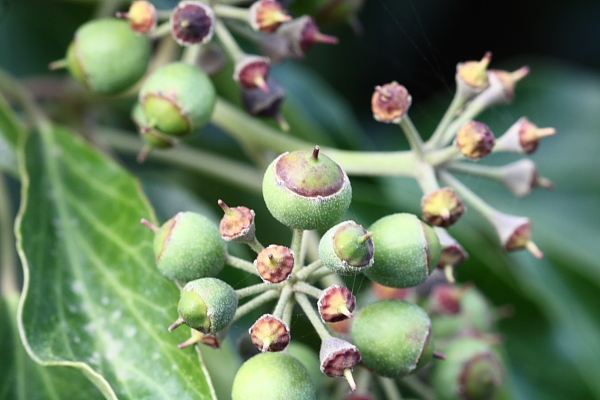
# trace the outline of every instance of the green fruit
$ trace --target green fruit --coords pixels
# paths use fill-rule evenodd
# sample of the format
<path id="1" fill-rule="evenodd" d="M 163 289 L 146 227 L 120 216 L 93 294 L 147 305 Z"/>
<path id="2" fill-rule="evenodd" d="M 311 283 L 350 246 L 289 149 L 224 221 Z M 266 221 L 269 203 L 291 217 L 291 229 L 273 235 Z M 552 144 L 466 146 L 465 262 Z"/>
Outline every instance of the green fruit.
<path id="1" fill-rule="evenodd" d="M 365 270 L 373 265 L 374 257 L 374 244 L 370 234 L 361 226 L 352 221 L 345 221 L 329 229 L 323 236 L 319 245 L 319 256 L 325 266 L 335 272 L 342 275 L 354 275 Z"/>
<path id="2" fill-rule="evenodd" d="M 446 357 L 444 361 L 437 363 L 432 373 L 432 384 L 441 400 L 490 400 L 495 398 L 504 379 L 504 373 L 501 361 L 489 344 L 483 340 L 477 338 L 465 337 L 452 342 L 443 351 Z"/>
<path id="3" fill-rule="evenodd" d="M 233 383 L 232 394 L 232 400 L 316 400 L 315 387 L 307 370 L 302 363 L 292 356 L 279 352 L 275 353 L 269 352 L 254 356 L 244 363 L 237 373 Z"/>
<path id="4" fill-rule="evenodd" d="M 130 27 L 127 21 L 116 19 L 100 19 L 90 21 L 83 25 L 76 31 L 73 42 L 68 47 L 66 58 L 66 65 L 73 77 L 85 85 L 88 89 L 101 94 L 117 94 L 129 88 L 142 78 L 147 68 L 151 55 L 151 43 L 148 37 L 135 33 Z"/>
<path id="5" fill-rule="evenodd" d="M 215 275 L 219 273 L 224 266 L 226 255 L 226 243 L 222 238 L 216 225 L 203 215 L 191 212 L 181 212 L 157 229 L 154 241 L 154 249 L 157 267 L 163 275 L 175 280 L 186 282 L 191 280 Z"/>
<path id="6" fill-rule="evenodd" d="M 424 282 L 436 267 L 440 256 L 441 248 L 437 235 L 433 229 L 418 219 L 414 214 L 398 213 L 384 217 L 375 222 L 369 229 L 373 234 L 373 241 L 376 249 L 373 266 L 363 272 L 367 277 L 376 282 L 389 287 L 399 288 L 414 287 Z"/>
<path id="7" fill-rule="evenodd" d="M 182 290 L 180 300 L 178 304 L 178 309 L 179 319 L 168 329 L 171 331 L 184 323 L 194 329 L 207 334 L 214 334 L 227 327 L 234 317 L 238 303 L 238 299 L 234 289 L 226 283 L 216 278 L 201 278 L 187 283 Z"/>
<path id="8" fill-rule="evenodd" d="M 338 164 L 328 157 L 319 153 L 319 148 L 315 147 L 314 151 L 302 150 L 283 154 L 278 157 L 268 166 L 263 179 L 263 196 L 268 209 L 275 218 L 286 226 L 297 229 L 313 230 L 329 226 L 337 221 L 350 205 L 352 193 L 348 177 Z"/>
<path id="9" fill-rule="evenodd" d="M 392 299 L 380 301 L 367 305 L 354 319 L 352 327 L 352 337 L 362 356 L 363 362 L 376 373 L 383 376 L 395 378 L 410 374 L 425 364 L 433 357 L 433 345 L 431 333 L 431 322 L 426 312 L 415 304 L 399 300 Z"/>
<path id="10" fill-rule="evenodd" d="M 324 381 L 325 375 L 320 372 L 320 361 L 317 352 L 307 345 L 303 343 L 295 341 L 291 341 L 287 348 L 288 353 L 296 358 L 305 366 L 317 388 L 320 387 L 322 382 Z"/>
<path id="11" fill-rule="evenodd" d="M 199 67 L 176 61 L 154 72 L 144 83 L 139 94 L 139 100 L 142 105 L 148 125 L 144 129 L 154 129 L 164 134 L 179 137 L 186 136 L 197 130 L 202 128 L 209 122 L 216 100 L 216 91 L 208 76 Z"/>

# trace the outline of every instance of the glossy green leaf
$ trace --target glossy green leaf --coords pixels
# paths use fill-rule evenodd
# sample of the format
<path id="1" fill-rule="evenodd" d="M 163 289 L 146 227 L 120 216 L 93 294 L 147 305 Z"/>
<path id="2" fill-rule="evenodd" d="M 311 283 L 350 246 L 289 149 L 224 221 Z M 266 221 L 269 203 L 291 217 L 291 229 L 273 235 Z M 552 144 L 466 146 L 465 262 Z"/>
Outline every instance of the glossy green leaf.
<path id="1" fill-rule="evenodd" d="M 77 400 L 100 400 L 104 397 L 95 386 L 78 370 L 68 367 L 46 367 L 35 362 L 27 353 L 21 342 L 17 326 L 17 311 L 18 295 L 10 295 L 0 301 L 0 346 L 3 350 L 0 366 L 0 400 L 26 399 L 31 400 L 58 400 L 62 399 Z"/>
<path id="2" fill-rule="evenodd" d="M 16 153 L 16 149 L 19 135 L 23 133 L 23 128 L 17 118 L 13 111 L 4 98 L 0 94 L 0 169 L 14 176 L 18 176 L 18 165 Z"/>
<path id="3" fill-rule="evenodd" d="M 26 346 L 33 357 L 44 365 L 69 365 L 82 371 L 108 399 L 214 399 L 214 392 L 198 354 L 192 349 L 178 350 L 176 345 L 187 338 L 190 330 L 180 329 L 170 334 L 166 329 L 177 317 L 178 288 L 172 282 L 160 275 L 154 265 L 152 246 L 152 233 L 139 223 L 141 218 L 153 219 L 153 212 L 142 194 L 138 181 L 111 160 L 96 152 L 66 129 L 54 128 L 31 136 L 24 147 L 21 179 L 23 184 L 22 202 L 17 229 L 18 244 L 26 280 L 20 312 Z"/>

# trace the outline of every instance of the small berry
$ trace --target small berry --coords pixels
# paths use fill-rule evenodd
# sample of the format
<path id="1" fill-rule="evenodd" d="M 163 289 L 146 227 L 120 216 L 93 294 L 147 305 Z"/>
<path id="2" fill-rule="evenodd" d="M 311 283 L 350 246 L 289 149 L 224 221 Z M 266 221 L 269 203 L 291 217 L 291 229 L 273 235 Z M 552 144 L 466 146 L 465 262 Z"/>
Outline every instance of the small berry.
<path id="1" fill-rule="evenodd" d="M 179 137 L 186 136 L 203 127 L 208 123 L 216 101 L 216 91 L 208 76 L 197 67 L 180 62 L 176 62 L 168 65 L 154 72 L 144 83 L 139 94 L 139 100 L 142 105 L 148 124 L 147 128 L 155 129 L 164 134 Z"/>
<path id="2" fill-rule="evenodd" d="M 489 86 L 487 68 L 491 60 L 492 54 L 488 51 L 480 61 L 471 61 L 463 63 L 459 63 L 457 66 L 456 79 L 457 87 L 457 91 L 462 98 L 466 100 L 470 99 L 484 90 Z"/>
<path id="3" fill-rule="evenodd" d="M 373 238 L 375 249 L 374 265 L 363 272 L 371 280 L 386 286 L 398 288 L 413 287 L 424 282 L 437 265 L 440 253 L 440 245 L 436 234 L 431 227 L 425 224 L 412 214 L 400 213 L 384 217 L 375 222 L 368 230 L 374 233 Z"/>
<path id="4" fill-rule="evenodd" d="M 313 230 L 326 227 L 336 222 L 349 207 L 352 194 L 349 180 L 345 172 L 332 159 L 320 153 L 318 145 L 313 151 L 303 150 L 283 154 L 278 157 L 268 166 L 263 179 L 263 197 L 270 212 L 278 221 L 289 227 L 297 229 Z"/>
<path id="5" fill-rule="evenodd" d="M 180 300 L 178 304 L 178 310 L 179 318 L 169 327 L 169 331 L 172 331 L 183 324 L 185 324 L 205 334 L 214 334 L 226 328 L 233 318 L 237 309 L 238 299 L 234 289 L 226 283 L 216 278 L 203 278 L 189 282 L 182 288 Z"/>
<path id="6" fill-rule="evenodd" d="M 489 107 L 494 105 L 510 103 L 514 98 L 516 83 L 529 74 L 529 67 L 525 66 L 513 72 L 498 70 L 489 70 L 488 75 L 489 87 L 482 92 L 478 97 L 479 101 L 483 103 L 484 107 Z"/>
<path id="7" fill-rule="evenodd" d="M 282 23 L 290 21 L 292 19 L 280 3 L 274 0 L 260 0 L 253 3 L 249 9 L 249 21 L 251 26 L 254 30 L 266 33 L 274 33 Z"/>
<path id="8" fill-rule="evenodd" d="M 126 90 L 140 80 L 146 71 L 151 55 L 151 44 L 149 39 L 134 32 L 126 21 L 115 19 L 100 19 L 90 21 L 78 28 L 72 41 L 68 48 L 65 60 L 61 60 L 50 64 L 50 69 L 67 67 L 73 77 L 91 91 L 102 94 L 117 94 Z"/>
<path id="9" fill-rule="evenodd" d="M 439 284 L 434 287 L 430 295 L 430 301 L 428 309 L 430 313 L 453 315 L 460 313 L 461 309 L 461 300 L 465 293 L 469 290 L 469 286 L 458 287 L 453 285 L 445 284 Z"/>
<path id="10" fill-rule="evenodd" d="M 321 33 L 315 21 L 310 16 L 303 16 L 285 23 L 281 25 L 277 31 L 278 34 L 286 38 L 289 42 L 292 53 L 297 57 L 303 57 L 306 52 L 312 48 L 314 44 L 319 43 L 338 44 L 338 38 Z"/>
<path id="11" fill-rule="evenodd" d="M 524 154 L 531 154 L 538 148 L 540 140 L 542 138 L 556 134 L 556 130 L 553 128 L 540 128 L 536 125 L 530 122 L 526 117 L 522 117 L 505 132 L 497 141 L 494 150 L 499 151 L 509 151 Z"/>
<path id="12" fill-rule="evenodd" d="M 323 290 L 322 294 L 318 301 L 318 307 L 320 315 L 324 322 L 338 322 L 352 317 L 352 313 L 356 306 L 356 298 L 348 288 L 337 285 L 333 285 Z"/>
<path id="13" fill-rule="evenodd" d="M 456 138 L 456 144 L 459 148 L 462 154 L 466 157 L 474 160 L 478 160 L 487 155 L 494 149 L 495 139 L 494 135 L 489 127 L 484 123 L 476 121 L 471 121 L 463 126 L 459 131 Z"/>
<path id="14" fill-rule="evenodd" d="M 532 253 L 537 258 L 543 258 L 543 254 L 532 240 L 532 226 L 531 222 L 528 218 L 510 215 L 496 211 L 491 217 L 492 222 L 502 245 L 506 251 L 512 251 L 522 249 L 526 249 Z"/>
<path id="15" fill-rule="evenodd" d="M 521 160 L 508 164 L 500 168 L 500 178 L 502 183 L 516 196 L 523 197 L 529 194 L 535 187 L 543 187 L 547 189 L 553 189 L 554 185 L 550 180 L 540 175 L 535 162 L 529 159 L 521 159 Z"/>
<path id="16" fill-rule="evenodd" d="M 354 275 L 371 267 L 374 261 L 374 246 L 371 232 L 369 232 L 353 221 L 345 221 L 329 229 L 323 236 L 319 245 L 319 256 L 325 266 L 335 272 L 342 275 Z"/>
<path id="17" fill-rule="evenodd" d="M 458 221 L 465 211 L 465 207 L 461 199 L 454 190 L 448 187 L 445 187 L 429 194 L 422 199 L 421 206 L 424 220 L 435 226 L 448 227 Z"/>
<path id="18" fill-rule="evenodd" d="M 451 236 L 448 233 L 445 229 L 436 228 L 435 230 L 438 236 L 441 247 L 441 252 L 439 261 L 437 267 L 444 271 L 447 281 L 454 284 L 455 280 L 453 273 L 453 269 L 460 265 L 468 258 L 468 254 L 462 246 Z"/>
<path id="19" fill-rule="evenodd" d="M 253 210 L 243 206 L 231 208 L 226 205 L 222 200 L 218 200 L 219 206 L 223 209 L 225 213 L 220 222 L 219 228 L 221 236 L 227 241 L 233 241 L 245 243 L 252 243 L 255 239 L 255 214 Z"/>
<path id="20" fill-rule="evenodd" d="M 412 373 L 429 361 L 433 355 L 433 347 L 431 331 L 431 320 L 425 311 L 415 304 L 399 300 L 382 300 L 366 305 L 354 319 L 352 329 L 352 334 L 355 344 L 360 350 L 364 364 L 379 375 L 394 378 L 401 377 Z"/>
<path id="21" fill-rule="evenodd" d="M 271 75 L 266 80 L 268 91 L 258 88 L 249 88 L 242 87 L 242 98 L 244 107 L 251 115 L 270 118 L 274 118 L 279 124 L 282 130 L 287 131 L 289 127 L 281 112 L 282 103 L 285 97 L 285 91 Z"/>
<path id="22" fill-rule="evenodd" d="M 289 278 L 294 267 L 294 254 L 288 247 L 277 245 L 270 245 L 261 251 L 254 262 L 254 264 L 261 277 L 265 282 L 276 283 L 283 281 Z"/>
<path id="23" fill-rule="evenodd" d="M 456 340 L 450 343 L 444 350 L 446 357 L 444 362 L 437 363 L 432 373 L 432 384 L 441 400 L 484 400 L 496 398 L 504 379 L 504 371 L 501 361 L 489 344 L 483 340 L 469 337 Z"/>
<path id="24" fill-rule="evenodd" d="M 181 212 L 163 224 L 159 229 L 146 220 L 141 221 L 156 233 L 154 241 L 154 249 L 157 267 L 161 273 L 171 279 L 186 282 L 191 280 L 215 275 L 220 272 L 224 265 L 226 256 L 226 245 L 213 222 L 200 214 L 189 212 Z"/>
<path id="25" fill-rule="evenodd" d="M 142 137 L 147 145 L 148 146 L 153 149 L 160 148 L 160 149 L 173 147 L 177 142 L 177 138 L 162 133 L 153 128 L 149 127 L 149 123 L 147 119 L 146 115 L 140 102 L 136 102 L 132 110 L 131 117 Z M 138 162 L 143 162 L 148 154 L 142 151 L 138 156 Z"/>
<path id="26" fill-rule="evenodd" d="M 371 100 L 371 106 L 374 119 L 381 122 L 390 123 L 399 123 L 407 112 L 410 107 L 412 102 L 412 98 L 406 88 L 396 82 L 394 82 L 381 86 L 377 86 Z"/>
<path id="27" fill-rule="evenodd" d="M 361 354 L 358 348 L 347 341 L 333 337 L 329 337 L 322 342 L 319 355 L 321 372 L 330 377 L 345 377 L 353 391 L 357 389 L 352 374 L 353 369 L 361 360 Z"/>
<path id="28" fill-rule="evenodd" d="M 294 357 L 281 352 L 267 352 L 255 356 L 246 361 L 238 371 L 234 379 L 232 390 L 232 400 L 279 400 L 283 399 L 298 400 L 316 400 L 316 390 L 309 373 L 304 365 Z"/>
<path id="29" fill-rule="evenodd" d="M 196 44 L 204 44 L 210 41 L 213 36 L 216 23 L 216 19 L 213 9 L 206 4 L 200 1 L 181 1 L 173 11 L 170 21 L 173 38 L 182 46 L 188 46 Z"/>
<path id="30" fill-rule="evenodd" d="M 264 353 L 268 351 L 273 352 L 283 351 L 288 345 L 290 341 L 290 328 L 281 319 L 269 314 L 265 314 L 257 320 L 249 330 L 251 336 L 252 342 L 260 351 Z"/>
<path id="31" fill-rule="evenodd" d="M 241 84 L 240 85 L 247 89 L 258 88 L 267 93 L 269 92 L 269 88 L 266 82 L 268 78 L 270 69 L 270 63 L 269 58 L 250 55 L 247 55 L 236 62 L 233 79 Z"/>
<path id="32" fill-rule="evenodd" d="M 117 17 L 127 19 L 131 28 L 136 32 L 140 34 L 145 34 L 155 29 L 157 25 L 157 14 L 154 5 L 148 1 L 144 0 L 137 1 L 134 1 L 130 6 L 128 12 L 121 12 L 117 13 Z"/>

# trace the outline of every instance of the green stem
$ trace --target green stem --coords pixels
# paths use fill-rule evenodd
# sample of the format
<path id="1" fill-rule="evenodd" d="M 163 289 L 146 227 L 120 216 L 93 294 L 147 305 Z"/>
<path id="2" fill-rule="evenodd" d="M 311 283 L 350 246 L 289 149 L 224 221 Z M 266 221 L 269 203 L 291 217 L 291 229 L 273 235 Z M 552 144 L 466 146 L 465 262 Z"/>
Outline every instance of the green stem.
<path id="1" fill-rule="evenodd" d="M 443 134 L 447 129 L 452 120 L 456 117 L 461 108 L 466 104 L 466 100 L 457 90 L 452 100 L 450 105 L 430 138 L 425 145 L 427 149 L 434 149 L 440 146 Z"/>
<path id="2" fill-rule="evenodd" d="M 406 136 L 411 148 L 416 155 L 418 159 L 423 159 L 424 155 L 424 149 L 423 151 L 424 144 L 422 139 L 418 131 L 411 120 L 407 114 L 400 120 L 399 124 Z"/>
<path id="3" fill-rule="evenodd" d="M 328 271 L 319 270 L 311 277 L 318 277 L 319 275 L 323 275 L 319 278 L 321 284 L 325 287 L 336 285 L 345 286 L 344 282 L 340 276 L 334 273 L 327 268 L 323 267 Z M 327 271 L 331 273 L 326 274 Z"/>
<path id="4" fill-rule="evenodd" d="M 282 318 L 281 318 L 284 323 L 289 327 L 291 326 L 291 321 L 295 302 L 294 298 L 290 298 L 285 307 Z"/>
<path id="5" fill-rule="evenodd" d="M 480 98 L 481 97 L 477 97 L 469 103 L 465 109 L 448 127 L 444 132 L 441 139 L 439 141 L 438 145 L 443 146 L 452 141 L 455 136 L 461 127 L 476 117 L 487 107 L 487 103 Z"/>
<path id="6" fill-rule="evenodd" d="M 280 290 L 271 290 L 262 294 L 247 302 L 241 306 L 239 306 L 233 318 L 232 323 L 250 312 L 268 302 L 278 298 L 280 294 Z"/>
<path id="7" fill-rule="evenodd" d="M 306 282 L 300 281 L 296 283 L 295 283 L 293 287 L 295 291 L 308 295 L 317 299 L 318 299 L 322 296 L 323 290 L 317 288 Z"/>
<path id="8" fill-rule="evenodd" d="M 416 179 L 424 194 L 427 195 L 440 189 L 437 179 L 435 169 L 429 164 L 424 162 L 419 164 L 418 173 Z"/>
<path id="9" fill-rule="evenodd" d="M 216 4 L 213 8 L 215 13 L 217 17 L 224 18 L 228 18 L 235 19 L 243 21 L 247 23 L 249 22 L 249 9 L 223 4 Z"/>
<path id="10" fill-rule="evenodd" d="M 321 260 L 320 259 L 315 261 L 299 271 L 296 275 L 296 278 L 301 281 L 306 281 L 311 275 L 313 273 L 323 266 L 323 264 Z"/>
<path id="11" fill-rule="evenodd" d="M 410 375 L 403 378 L 400 382 L 405 386 L 415 393 L 424 400 L 436 400 L 437 398 L 435 391 L 421 381 L 414 375 Z"/>
<path id="12" fill-rule="evenodd" d="M 183 52 L 181 59 L 184 63 L 186 63 L 190 65 L 196 65 L 198 59 L 202 51 L 203 45 L 199 44 L 194 44 L 196 45 L 186 46 Z"/>
<path id="13" fill-rule="evenodd" d="M 257 270 L 253 263 L 248 261 L 228 254 L 226 258 L 226 264 L 233 267 L 255 275 L 260 275 Z"/>
<path id="14" fill-rule="evenodd" d="M 275 284 L 271 283 L 262 283 L 250 286 L 240 289 L 236 290 L 237 297 L 240 299 L 251 296 L 263 293 L 267 291 L 272 290 L 279 289 L 282 285 L 282 283 L 277 283 Z"/>
<path id="15" fill-rule="evenodd" d="M 254 144 L 280 153 L 290 151 L 314 148 L 314 144 L 301 140 L 275 129 L 248 115 L 223 99 L 218 99 L 211 119 L 213 123 L 242 143 L 250 142 Z M 321 146 L 321 151 L 333 159 L 350 175 L 375 176 L 414 176 L 416 157 L 411 151 L 381 152 L 346 151 Z"/>
<path id="16" fill-rule="evenodd" d="M 264 246 L 260 243 L 256 237 L 255 237 L 253 242 L 247 243 L 246 243 L 252 250 L 258 254 L 259 253 L 263 250 L 264 250 Z"/>
<path id="17" fill-rule="evenodd" d="M 440 180 L 449 186 L 453 187 L 461 198 L 477 210 L 488 219 L 491 220 L 496 211 L 493 207 L 488 204 L 476 194 L 452 175 L 446 171 L 439 171 Z"/>
<path id="18" fill-rule="evenodd" d="M 253 167 L 206 151 L 185 146 L 180 144 L 177 148 L 163 151 L 156 151 L 150 155 L 149 159 L 168 163 L 172 165 L 181 166 L 249 191 L 255 193 L 262 193 L 262 174 Z M 141 139 L 125 131 L 99 127 L 98 131 L 103 139 L 113 148 L 119 151 L 130 154 L 137 154 L 144 144 Z"/>
<path id="19" fill-rule="evenodd" d="M 235 64 L 246 55 L 240 47 L 235 39 L 223 22 L 218 18 L 215 27 L 215 32 L 219 40 L 223 47 L 230 57 Z"/>
<path id="20" fill-rule="evenodd" d="M 17 265 L 15 249 L 15 240 L 12 229 L 14 212 L 9 194 L 5 175 L 0 173 L 0 270 L 0 296 L 16 296 L 20 293 L 17 275 Z"/>
<path id="21" fill-rule="evenodd" d="M 155 30 L 150 32 L 148 35 L 151 39 L 158 39 L 163 37 L 166 36 L 171 33 L 171 26 L 170 21 L 167 21 L 157 26 Z"/>
<path id="22" fill-rule="evenodd" d="M 308 299 L 305 294 L 299 293 L 295 293 L 296 300 L 301 307 L 321 339 L 322 340 L 329 339 L 331 335 L 323 324 L 320 318 L 316 312 Z"/>
<path id="23" fill-rule="evenodd" d="M 304 230 L 300 229 L 293 229 L 292 239 L 290 248 L 293 253 L 295 258 L 294 263 L 294 270 L 297 271 L 302 268 L 304 260 L 302 259 L 301 250 L 303 238 Z"/>
<path id="24" fill-rule="evenodd" d="M 394 380 L 393 379 L 380 376 L 377 376 L 378 381 L 384 392 L 387 400 L 401 400 L 402 396 Z"/>
<path id="25" fill-rule="evenodd" d="M 452 171 L 464 174 L 471 175 L 492 180 L 498 181 L 502 181 L 504 167 L 500 166 L 490 166 L 473 163 L 467 163 L 455 162 L 448 165 L 447 168 Z"/>
<path id="26" fill-rule="evenodd" d="M 355 393 L 358 394 L 362 393 L 366 394 L 370 394 L 370 387 L 372 382 L 373 374 L 366 368 L 361 366 L 357 366 L 354 371 L 354 375 L 356 376 L 356 385 L 357 389 Z"/>
<path id="27" fill-rule="evenodd" d="M 283 287 L 281 292 L 276 306 L 273 312 L 273 316 L 280 318 L 283 316 L 284 310 L 293 294 L 292 287 L 288 284 Z"/>
<path id="28" fill-rule="evenodd" d="M 322 268 L 318 269 L 309 276 L 311 282 L 315 282 L 321 279 L 323 279 L 329 276 L 335 275 L 333 271 L 332 271 L 326 267 L 320 267 Z M 327 286 L 331 286 L 329 285 L 324 285 Z"/>
<path id="29" fill-rule="evenodd" d="M 444 148 L 428 153 L 426 157 L 427 162 L 434 167 L 441 166 L 453 161 L 465 158 L 461 152 L 457 145 L 452 144 Z"/>

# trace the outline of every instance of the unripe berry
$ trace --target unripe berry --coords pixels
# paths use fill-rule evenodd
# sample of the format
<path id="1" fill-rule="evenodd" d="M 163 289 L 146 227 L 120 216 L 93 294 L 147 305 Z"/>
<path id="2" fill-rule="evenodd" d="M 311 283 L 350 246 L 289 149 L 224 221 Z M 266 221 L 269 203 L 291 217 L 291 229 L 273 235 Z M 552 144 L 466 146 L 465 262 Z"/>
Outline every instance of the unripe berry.
<path id="1" fill-rule="evenodd" d="M 313 151 L 303 150 L 283 154 L 278 157 L 268 166 L 263 179 L 263 197 L 270 212 L 277 220 L 291 228 L 310 230 L 326 227 L 336 222 L 349 207 L 352 195 L 349 179 L 341 167 L 328 157 L 319 153 L 318 145 Z"/>
<path id="2" fill-rule="evenodd" d="M 318 301 L 318 310 L 324 322 L 338 322 L 352 317 L 352 313 L 356 306 L 356 298 L 348 288 L 338 285 L 333 285 L 323 290 L 322 294 Z"/>
<path id="3" fill-rule="evenodd" d="M 321 383 L 324 381 L 325 377 L 320 370 L 320 361 L 317 352 L 307 345 L 297 341 L 291 341 L 286 350 L 291 355 L 299 360 L 307 369 L 314 383 L 317 388 L 321 387 Z"/>
<path id="4" fill-rule="evenodd" d="M 422 198 L 421 207 L 424 220 L 435 226 L 448 227 L 458 221 L 465 211 L 465 207 L 462 200 L 452 188 L 446 187 L 428 194 Z"/>
<path id="5" fill-rule="evenodd" d="M 494 135 L 489 127 L 484 123 L 476 121 L 471 121 L 463 126 L 459 131 L 456 138 L 456 144 L 459 148 L 462 154 L 466 157 L 474 160 L 478 160 L 487 155 L 494 149 L 495 139 Z"/>
<path id="6" fill-rule="evenodd" d="M 412 98 L 406 88 L 394 81 L 388 84 L 376 87 L 372 97 L 371 103 L 374 119 L 381 122 L 390 123 L 399 123 L 406 114 L 412 103 Z"/>
<path id="7" fill-rule="evenodd" d="M 270 72 L 270 60 L 265 57 L 251 55 L 247 55 L 236 62 L 233 77 L 235 81 L 239 82 L 242 87 L 249 89 L 258 88 L 267 93 L 269 92 L 269 88 L 266 82 Z"/>
<path id="8" fill-rule="evenodd" d="M 376 251 L 375 252 L 374 263 L 372 267 L 364 271 L 365 275 L 372 280 L 386 286 L 398 288 L 412 287 L 424 282 L 436 266 L 440 255 L 440 246 L 438 238 L 432 228 L 425 224 L 412 214 L 400 213 L 384 217 L 375 222 L 369 229 L 373 234 L 373 239 Z"/>
<path id="9" fill-rule="evenodd" d="M 213 276 L 220 272 L 224 265 L 226 256 L 226 244 L 223 240 L 216 226 L 203 215 L 191 212 L 181 212 L 158 228 L 145 220 L 141 221 L 155 232 L 154 247 L 157 267 L 161 273 L 171 279 L 184 282 L 203 277 Z"/>
<path id="10" fill-rule="evenodd" d="M 319 357 L 320 358 L 321 370 L 325 375 L 332 377 L 345 377 L 353 391 L 357 389 L 351 372 L 354 368 L 361 360 L 361 354 L 358 348 L 347 341 L 333 337 L 330 337 L 322 341 Z"/>
<path id="11" fill-rule="evenodd" d="M 470 61 L 458 64 L 455 78 L 457 85 L 457 91 L 462 98 L 468 100 L 480 93 L 489 86 L 487 68 L 491 60 L 492 54 L 488 51 L 480 61 Z"/>
<path id="12" fill-rule="evenodd" d="M 248 88 L 242 87 L 242 99 L 244 107 L 251 115 L 270 118 L 274 118 L 279 124 L 282 130 L 286 131 L 289 130 L 289 126 L 285 120 L 281 112 L 281 107 L 285 96 L 285 92 L 281 85 L 270 74 L 265 82 L 269 91 L 265 92 L 262 88 Z"/>
<path id="13" fill-rule="evenodd" d="M 408 375 L 425 364 L 433 357 L 433 346 L 431 334 L 431 322 L 426 312 L 415 304 L 399 300 L 382 300 L 368 305 L 353 319 L 352 334 L 354 342 L 361 352 L 364 364 L 379 375 L 395 378 Z"/>
<path id="14" fill-rule="evenodd" d="M 272 33 L 283 23 L 291 20 L 292 19 L 280 3 L 274 0 L 260 0 L 253 3 L 249 10 L 249 21 L 251 26 L 254 30 L 266 33 Z"/>
<path id="15" fill-rule="evenodd" d="M 444 350 L 447 359 L 437 364 L 432 374 L 432 384 L 441 400 L 486 400 L 495 398 L 504 379 L 504 372 L 501 361 L 489 344 L 483 340 L 470 337 L 465 337 L 452 342 Z"/>
<path id="16" fill-rule="evenodd" d="M 526 117 L 522 117 L 505 132 L 496 142 L 494 150 L 497 151 L 507 151 L 525 154 L 530 154 L 536 151 L 541 139 L 556 134 L 556 130 L 550 127 L 546 128 L 541 128 L 529 121 Z"/>
<path id="17" fill-rule="evenodd" d="M 374 257 L 374 247 L 372 234 L 353 221 L 345 221 L 329 229 L 323 236 L 319 245 L 319 256 L 325 266 L 335 272 L 342 275 L 354 275 L 365 270 L 373 265 Z"/>
<path id="18" fill-rule="evenodd" d="M 220 222 L 219 228 L 221 236 L 227 241 L 233 241 L 245 243 L 252 243 L 255 239 L 255 214 L 253 210 L 243 206 L 230 208 L 220 199 L 218 203 L 225 213 Z"/>
<path id="19" fill-rule="evenodd" d="M 127 19 L 132 30 L 140 34 L 145 34 L 155 29 L 157 25 L 157 14 L 154 5 L 148 1 L 144 0 L 137 1 L 134 1 L 130 6 L 128 12 L 118 12 L 116 17 Z"/>
<path id="20" fill-rule="evenodd" d="M 73 77 L 83 84 L 91 91 L 102 94 L 117 94 L 133 86 L 145 74 L 151 55 L 151 42 L 146 36 L 139 35 L 131 29 L 127 21 L 115 19 L 100 19 L 90 21 L 78 28 L 75 34 L 73 42 L 68 47 L 66 59 L 52 63 L 49 68 L 54 69 L 66 66 Z"/>
<path id="21" fill-rule="evenodd" d="M 316 400 L 315 387 L 308 372 L 302 363 L 292 356 L 279 352 L 268 352 L 254 356 L 244 363 L 235 376 L 232 389 L 232 400 L 280 400 L 284 399 L 295 400 Z"/>
<path id="22" fill-rule="evenodd" d="M 305 53 L 317 43 L 338 44 L 338 38 L 321 33 L 315 21 L 310 17 L 306 15 L 285 23 L 281 25 L 277 31 L 278 34 L 286 38 L 290 44 L 290 49 L 296 57 L 303 57 Z"/>
<path id="23" fill-rule="evenodd" d="M 253 344 L 263 353 L 268 351 L 273 352 L 283 351 L 288 345 L 290 341 L 290 329 L 282 320 L 270 314 L 265 314 L 257 320 L 249 330 Z"/>
<path id="24" fill-rule="evenodd" d="M 203 127 L 209 122 L 216 100 L 216 92 L 212 83 L 207 75 L 198 67 L 176 61 L 154 72 L 144 83 L 139 94 L 139 100 L 142 105 L 148 124 L 147 128 L 155 129 L 166 135 L 180 137 L 185 136 Z"/>
<path id="25" fill-rule="evenodd" d="M 216 278 L 202 278 L 187 283 L 181 291 L 181 296 L 178 305 L 178 311 L 179 317 L 177 321 L 169 327 L 169 332 L 184 324 L 203 333 L 214 334 L 226 328 L 233 318 L 237 309 L 238 299 L 234 289 L 226 283 Z"/>
<path id="26" fill-rule="evenodd" d="M 294 255 L 290 248 L 279 245 L 270 245 L 264 249 L 258 254 L 254 264 L 261 277 L 265 282 L 276 283 L 281 282 L 289 278 L 294 266 Z"/>

